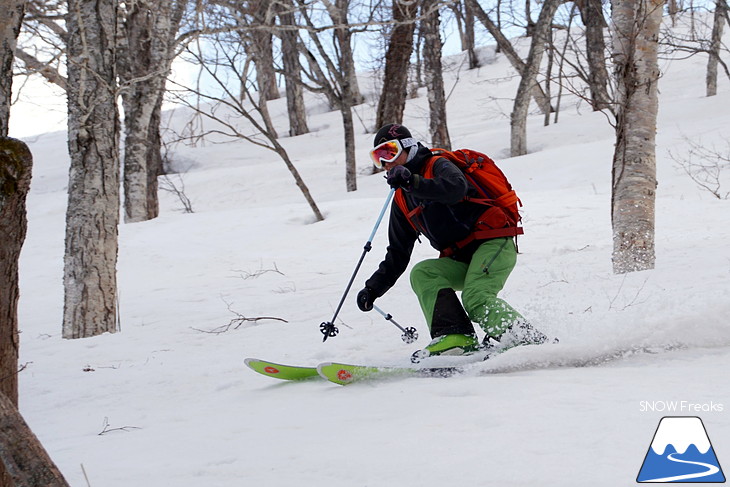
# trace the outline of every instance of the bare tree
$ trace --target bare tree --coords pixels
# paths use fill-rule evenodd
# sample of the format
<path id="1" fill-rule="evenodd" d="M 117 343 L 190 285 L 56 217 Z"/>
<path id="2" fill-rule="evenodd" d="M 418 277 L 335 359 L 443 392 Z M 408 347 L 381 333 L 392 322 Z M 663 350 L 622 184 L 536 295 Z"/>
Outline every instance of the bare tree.
<path id="1" fill-rule="evenodd" d="M 304 23 L 302 27 L 307 31 L 309 44 L 314 49 L 308 49 L 303 41 L 300 45 L 303 55 L 307 58 L 309 71 L 304 74 L 316 86 L 308 85 L 309 91 L 324 93 L 340 112 L 342 116 L 345 147 L 345 176 L 346 188 L 348 192 L 357 190 L 357 180 L 354 129 L 352 107 L 358 103 L 359 91 L 354 85 L 354 65 L 350 43 L 352 32 L 347 23 L 349 0 L 336 0 L 334 6 L 330 1 L 325 2 L 326 10 L 332 22 L 333 38 L 327 39 L 329 29 L 315 26 L 314 15 L 310 5 L 303 0 L 296 0 L 300 15 Z M 331 54 L 325 46 L 325 41 L 338 47 Z"/>
<path id="2" fill-rule="evenodd" d="M 65 91 L 67 87 L 67 78 L 60 73 L 61 66 L 65 61 L 65 47 L 67 35 L 66 29 L 59 22 L 65 18 L 66 10 L 66 0 L 27 0 L 25 4 L 25 15 L 22 28 L 26 41 L 18 45 L 16 53 L 16 61 L 20 60 L 24 66 L 24 70 L 16 63 L 17 74 L 28 76 L 38 74 L 49 82 L 58 86 Z"/>
<path id="3" fill-rule="evenodd" d="M 655 143 L 658 106 L 658 38 L 664 0 L 612 0 L 613 37 L 613 52 L 617 90 L 616 111 L 616 142 L 613 162 L 612 181 L 613 268 L 615 273 L 623 273 L 654 268 L 655 252 L 654 234 L 655 230 L 656 150 Z"/>
<path id="4" fill-rule="evenodd" d="M 461 43 L 461 50 L 467 52 L 468 68 L 473 69 L 480 67 L 476 53 L 475 45 L 474 14 L 472 11 L 471 3 L 463 0 L 459 0 L 448 5 L 454 14 L 454 19 L 456 23 Z"/>
<path id="5" fill-rule="evenodd" d="M 421 5 L 422 13 L 421 27 L 424 37 L 424 62 L 426 83 L 428 90 L 429 111 L 430 115 L 429 122 L 432 146 L 448 150 L 452 149 L 447 124 L 446 101 L 442 71 L 441 57 L 442 53 L 442 43 L 440 35 L 440 20 L 439 5 L 436 0 L 423 0 Z"/>
<path id="6" fill-rule="evenodd" d="M 715 198 L 725 200 L 730 199 L 730 191 L 727 186 L 730 181 L 730 139 L 724 138 L 725 147 L 719 147 L 714 143 L 710 143 L 700 140 L 695 140 L 685 137 L 686 151 L 682 154 L 669 153 L 670 158 L 701 188 L 712 194 Z"/>
<path id="7" fill-rule="evenodd" d="M 271 27 L 268 29 L 256 29 L 249 31 L 252 37 L 256 55 L 254 61 L 256 68 L 258 87 L 264 100 L 272 100 L 280 98 L 274 66 L 272 34 L 272 29 L 274 24 L 275 12 L 273 7 L 274 2 L 267 0 L 252 0 L 247 2 L 257 25 Z"/>
<path id="8" fill-rule="evenodd" d="M 715 10 L 713 18 L 713 26 L 709 49 L 709 55 L 706 78 L 706 91 L 707 97 L 717 95 L 717 86 L 718 66 L 720 58 L 720 52 L 722 44 L 722 38 L 724 27 L 727 17 L 728 8 L 726 0 L 716 0 L 715 5 Z"/>
<path id="9" fill-rule="evenodd" d="M 603 12 L 601 0 L 582 0 L 577 3 L 581 13 L 582 20 L 585 26 L 586 42 L 586 56 L 588 63 L 588 83 L 591 93 L 591 104 L 594 111 L 602 110 L 610 107 L 610 97 L 608 93 L 608 71 L 606 65 L 606 47 L 604 35 L 604 30 L 607 26 Z"/>
<path id="10" fill-rule="evenodd" d="M 417 6 L 416 2 L 405 3 L 395 0 L 392 4 L 392 16 L 394 24 L 390 32 L 388 46 L 385 56 L 385 64 L 383 85 L 376 112 L 376 129 L 388 123 L 402 123 L 407 95 L 410 59 L 413 49 L 413 41 L 415 26 L 414 18 L 417 12 Z"/>
<path id="11" fill-rule="evenodd" d="M 64 265 L 64 296 L 63 338 L 79 338 L 117 331 L 116 268 L 118 248 L 119 198 L 119 119 L 116 103 L 116 0 L 68 0 L 67 28 L 68 32 L 67 62 L 69 79 L 68 104 L 68 144 L 71 163 L 69 176 Z"/>
<path id="12" fill-rule="evenodd" d="M 532 30 L 532 40 L 525 68 L 522 74 L 511 115 L 511 153 L 512 157 L 523 155 L 527 153 L 527 132 L 526 125 L 529 108 L 529 104 L 533 88 L 537 83 L 537 76 L 545 47 L 548 42 L 552 26 L 552 20 L 555 13 L 560 4 L 561 0 L 545 0 L 537 21 Z"/>
<path id="13" fill-rule="evenodd" d="M 161 112 L 166 80 L 174 57 L 175 38 L 188 0 L 157 2 L 139 0 L 128 4 L 122 25 L 124 34 L 118 58 L 119 75 L 123 83 L 122 98 L 125 116 L 124 173 L 124 213 L 126 222 L 138 222 L 156 218 L 159 213 L 158 186 L 157 178 L 162 174 L 160 127 Z"/>
<path id="14" fill-rule="evenodd" d="M 24 0 L 0 0 L 0 137 L 8 136 L 9 126 L 9 117 L 12 93 L 12 69 L 16 48 L 16 41 L 19 34 L 24 12 Z"/>
<path id="15" fill-rule="evenodd" d="M 473 13 L 487 29 L 490 34 L 496 41 L 498 48 L 498 52 L 502 52 L 506 57 L 512 66 L 516 69 L 518 73 L 522 74 L 526 68 L 525 62 L 521 59 L 509 40 L 504 34 L 498 24 L 492 21 L 487 13 L 482 8 L 476 0 L 465 0 Z M 532 88 L 531 95 L 543 114 L 551 113 L 552 109 L 550 99 L 546 96 L 541 87 L 538 83 L 533 83 Z"/>
<path id="16" fill-rule="evenodd" d="M 297 33 L 294 29 L 295 25 L 294 7 L 291 0 L 286 0 L 286 3 L 277 2 L 280 24 L 286 28 L 280 30 L 278 34 L 281 39 L 282 61 L 283 71 L 285 75 L 285 85 L 289 122 L 289 136 L 295 136 L 309 133 L 303 95 L 302 70 L 299 58 L 299 38 Z"/>
<path id="17" fill-rule="evenodd" d="M 232 39 L 226 39 L 224 34 L 216 33 L 206 38 L 205 48 L 194 49 L 191 45 L 186 50 L 190 62 L 200 66 L 202 76 L 208 86 L 205 90 L 173 83 L 179 90 L 176 94 L 180 103 L 192 109 L 195 113 L 211 122 L 212 128 L 202 134 L 195 134 L 190 136 L 198 138 L 213 134 L 229 138 L 240 139 L 272 151 L 278 155 L 285 164 L 310 207 L 317 221 L 325 220 L 308 188 L 285 149 L 277 139 L 269 118 L 263 115 L 260 103 L 266 103 L 260 99 L 256 100 L 249 85 L 244 84 L 243 98 L 234 95 L 234 91 L 230 85 L 232 79 L 238 81 L 247 77 L 242 70 L 241 51 Z M 213 93 L 213 86 L 217 92 Z"/>

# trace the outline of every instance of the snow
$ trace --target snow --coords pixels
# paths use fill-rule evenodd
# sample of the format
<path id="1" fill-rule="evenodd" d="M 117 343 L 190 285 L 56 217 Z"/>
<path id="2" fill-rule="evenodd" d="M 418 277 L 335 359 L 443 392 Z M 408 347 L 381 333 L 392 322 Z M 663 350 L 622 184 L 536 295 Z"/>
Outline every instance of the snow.
<path id="1" fill-rule="evenodd" d="M 615 276 L 611 269 L 610 183 L 614 133 L 606 117 L 572 98 L 563 101 L 560 122 L 543 128 L 541 114 L 532 115 L 528 127 L 529 155 L 509 159 L 509 112 L 518 81 L 505 59 L 484 48 L 490 63 L 475 71 L 455 71 L 462 58 L 448 59 L 449 125 L 453 146 L 480 149 L 496 158 L 524 202 L 525 235 L 519 239 L 519 262 L 502 295 L 544 331 L 561 338 L 559 345 L 514 350 L 450 379 L 415 378 L 339 386 L 321 380 L 285 384 L 247 370 L 243 359 L 251 356 L 299 366 L 334 361 L 405 365 L 411 353 L 429 341 L 406 276 L 377 304 L 403 325 L 419 328 L 420 341 L 406 346 L 398 330 L 375 313 L 360 313 L 353 296 L 383 257 L 386 241 L 385 223 L 379 231 L 338 320 L 339 335 L 323 343 L 318 324 L 330 320 L 389 190 L 380 175 L 370 175 L 367 153 L 372 139 L 374 102 L 357 107 L 358 192 L 345 192 L 342 133 L 339 113 L 323 111 L 321 100 L 311 100 L 310 135 L 281 138 L 327 219 L 318 224 L 277 155 L 239 141 L 174 149 L 195 214 L 184 214 L 172 194 L 162 194 L 162 216 L 150 222 L 121 225 L 118 275 L 122 332 L 74 341 L 61 339 L 63 246 L 68 162 L 64 132 L 47 133 L 28 140 L 35 155 L 33 183 L 28 200 L 29 229 L 21 260 L 20 410 L 72 486 L 146 486 L 205 487 L 242 485 L 285 486 L 613 486 L 633 483 L 659 421 L 667 412 L 642 408 L 643 400 L 721 405 L 701 413 L 680 410 L 671 414 L 702 417 L 721 464 L 730 464 L 730 389 L 726 371 L 730 368 L 730 253 L 729 200 L 719 200 L 696 186 L 668 155 L 686 150 L 688 137 L 722 145 L 730 123 L 730 82 L 721 76 L 718 96 L 704 98 L 704 56 L 664 62 L 658 132 L 657 257 L 655 270 Z M 408 101 L 405 123 L 422 140 L 427 132 L 427 98 L 424 93 Z M 288 131 L 284 99 L 269 104 L 281 134 Z M 215 334 L 239 315 L 251 318 L 266 316 L 284 319 L 249 321 Z M 425 242 L 416 247 L 411 264 L 435 255 Z M 173 112 L 173 126 L 186 123 L 184 109 Z"/>

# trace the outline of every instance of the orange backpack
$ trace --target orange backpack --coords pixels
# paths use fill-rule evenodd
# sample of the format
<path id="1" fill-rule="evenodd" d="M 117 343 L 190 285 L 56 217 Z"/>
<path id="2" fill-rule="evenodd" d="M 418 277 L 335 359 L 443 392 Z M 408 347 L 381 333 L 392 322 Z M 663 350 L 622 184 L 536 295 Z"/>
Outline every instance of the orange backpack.
<path id="1" fill-rule="evenodd" d="M 487 208 L 478 220 L 470 235 L 454 244 L 457 250 L 474 241 L 502 237 L 515 237 L 525 232 L 519 224 L 521 220 L 518 208 L 522 204 L 506 177 L 493 160 L 483 153 L 467 149 L 452 151 L 441 149 L 431 149 L 433 155 L 426 163 L 421 175 L 426 178 L 433 178 L 433 167 L 436 160 L 443 157 L 455 164 L 464 174 L 468 183 L 479 192 L 480 198 L 467 197 L 463 200 L 485 205 Z M 423 233 L 417 217 L 423 210 L 422 204 L 413 209 L 409 209 L 402 189 L 398 189 L 395 194 L 395 202 L 417 232 Z M 451 255 L 455 249 L 448 249 L 442 252 L 442 256 Z"/>

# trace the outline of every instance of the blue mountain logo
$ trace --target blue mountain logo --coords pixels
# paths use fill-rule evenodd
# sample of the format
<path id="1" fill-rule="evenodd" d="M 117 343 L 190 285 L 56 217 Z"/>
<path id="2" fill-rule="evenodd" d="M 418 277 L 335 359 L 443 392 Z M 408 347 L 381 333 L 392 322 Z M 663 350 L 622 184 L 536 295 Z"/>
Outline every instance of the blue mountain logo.
<path id="1" fill-rule="evenodd" d="M 648 483 L 689 482 L 704 483 L 724 483 L 726 480 L 708 436 L 703 423 L 699 417 L 664 417 L 660 421 L 637 478 L 637 482 Z"/>

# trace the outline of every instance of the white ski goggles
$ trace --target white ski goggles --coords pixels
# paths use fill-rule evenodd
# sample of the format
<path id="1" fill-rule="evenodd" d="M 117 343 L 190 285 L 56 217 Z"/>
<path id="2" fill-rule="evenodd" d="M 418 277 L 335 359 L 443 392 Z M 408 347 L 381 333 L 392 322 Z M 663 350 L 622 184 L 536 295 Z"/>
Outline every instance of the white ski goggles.
<path id="1" fill-rule="evenodd" d="M 405 138 L 400 140 L 396 139 L 384 142 L 373 148 L 370 152 L 370 156 L 373 163 L 377 168 L 382 168 L 384 164 L 391 163 L 397 159 L 403 151 L 405 149 L 418 144 L 418 142 L 413 138 Z"/>

